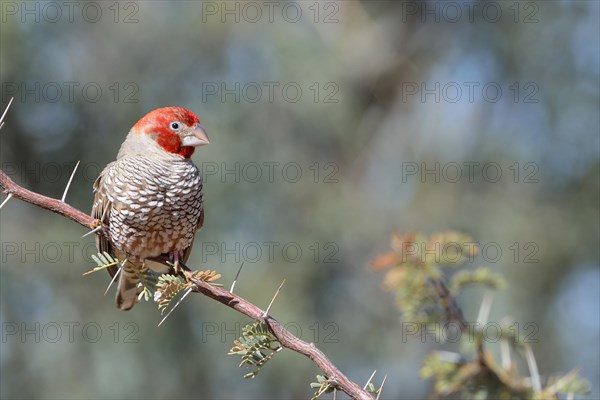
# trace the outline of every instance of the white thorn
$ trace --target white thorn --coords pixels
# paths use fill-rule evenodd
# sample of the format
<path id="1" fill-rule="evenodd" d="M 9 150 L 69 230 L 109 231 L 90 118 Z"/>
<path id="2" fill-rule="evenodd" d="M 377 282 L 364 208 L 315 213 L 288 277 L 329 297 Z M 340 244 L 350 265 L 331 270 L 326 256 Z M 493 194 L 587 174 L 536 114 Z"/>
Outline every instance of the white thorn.
<path id="1" fill-rule="evenodd" d="M 1 205 L 0 203 L 0 209 L 7 203 L 9 199 L 13 196 L 12 193 L 10 195 L 9 193 L 7 197 L 2 203 Z"/>
<path id="2" fill-rule="evenodd" d="M 486 292 L 482 301 L 478 315 L 477 319 L 478 323 L 478 326 L 482 326 L 486 324 L 488 320 L 494 296 L 492 292 Z"/>
<path id="3" fill-rule="evenodd" d="M 333 399 L 334 400 L 336 400 L 337 390 L 334 386 Z"/>
<path id="4" fill-rule="evenodd" d="M 270 309 L 274 302 L 276 298 L 279 293 L 285 282 L 285 279 L 284 279 L 275 293 L 271 301 L 262 316 L 264 318 L 266 318 L 268 314 Z"/>
<path id="5" fill-rule="evenodd" d="M 187 288 L 180 300 L 170 309 L 166 316 L 162 319 L 158 325 L 160 327 L 161 325 L 170 315 L 186 297 L 192 292 L 193 288 L 193 286 L 189 286 L 191 287 Z"/>
<path id="6" fill-rule="evenodd" d="M 510 348 L 508 341 L 509 340 L 501 340 L 500 345 L 501 365 L 503 369 L 508 371 L 511 367 L 512 363 L 511 359 Z"/>
<path id="7" fill-rule="evenodd" d="M 1 130 L 4 125 L 4 122 L 0 122 L 0 128 Z"/>
<path id="8" fill-rule="evenodd" d="M 97 232 L 102 229 L 102 225 L 101 225 L 86 233 L 82 236 L 79 238 L 83 238 L 87 236 Z"/>
<path id="9" fill-rule="evenodd" d="M 74 168 L 63 194 L 61 201 L 64 202 L 68 191 L 74 176 L 78 167 L 80 163 L 80 161 L 78 161 Z"/>
<path id="10" fill-rule="evenodd" d="M 5 116 L 9 109 L 14 98 L 15 97 L 11 97 L 11 98 L 8 104 L 1 117 L 0 118 L 0 123 L 3 123 L 3 120 Z"/>
<path id="11" fill-rule="evenodd" d="M 527 363 L 531 376 L 532 383 L 532 387 L 535 393 L 540 393 L 542 388 L 541 385 L 540 377 L 536 361 L 532 351 L 531 346 L 526 345 L 525 350 L 525 354 Z"/>
<path id="12" fill-rule="evenodd" d="M 233 281 L 230 289 L 230 293 L 233 293 L 234 288 L 238 278 L 240 274 L 244 264 L 244 262 L 243 261 L 239 268 Z"/>
<path id="13" fill-rule="evenodd" d="M 377 395 L 376 400 L 379 400 L 381 394 L 388 375 L 386 374 L 379 389 L 379 391 Z"/>
<path id="14" fill-rule="evenodd" d="M 363 388 L 363 390 L 367 390 L 367 388 L 372 379 L 376 373 L 377 370 L 374 370 L 373 372 L 366 383 Z"/>
<path id="15" fill-rule="evenodd" d="M 104 209 L 100 219 L 100 221 L 105 221 L 105 218 L 106 214 L 110 207 L 104 207 Z"/>
<path id="16" fill-rule="evenodd" d="M 104 295 L 105 297 L 107 293 L 114 282 L 119 274 L 120 274 L 123 267 L 121 266 L 120 265 L 117 271 L 110 282 L 104 293 Z"/>

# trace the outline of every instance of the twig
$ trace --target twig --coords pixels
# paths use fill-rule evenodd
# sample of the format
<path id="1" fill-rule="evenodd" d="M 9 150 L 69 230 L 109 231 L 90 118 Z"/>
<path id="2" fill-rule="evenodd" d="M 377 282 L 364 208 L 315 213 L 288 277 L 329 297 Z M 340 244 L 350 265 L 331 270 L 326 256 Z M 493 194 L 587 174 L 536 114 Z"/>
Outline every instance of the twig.
<path id="1" fill-rule="evenodd" d="M 456 322 L 460 325 L 461 331 L 464 333 L 467 326 L 467 322 L 464 317 L 461 309 L 457 304 L 444 282 L 440 279 L 430 279 L 429 282 L 434 291 L 442 302 L 446 313 L 447 320 Z M 476 347 L 479 359 L 483 362 L 485 355 L 484 351 L 483 340 L 478 339 Z"/>
<path id="2" fill-rule="evenodd" d="M 293 335 L 275 319 L 268 315 L 264 317 L 264 311 L 248 301 L 226 290 L 197 279 L 192 279 L 194 291 L 202 294 L 227 306 L 242 314 L 247 316 L 254 320 L 266 323 L 270 330 L 282 346 L 310 358 L 339 389 L 343 391 L 351 397 L 357 399 L 373 400 L 373 396 L 345 376 L 314 344 L 310 344 Z M 66 217 L 89 229 L 95 228 L 95 219 L 88 215 L 59 200 L 49 198 L 23 188 L 12 181 L 4 172 L 0 170 L 0 185 L 6 193 L 11 194 L 16 198 Z"/>
<path id="3" fill-rule="evenodd" d="M 353 398 L 360 399 L 374 399 L 371 395 L 355 383 L 349 380 L 314 344 L 310 344 L 300 339 L 289 332 L 284 326 L 271 316 L 263 317 L 264 312 L 260 308 L 236 295 L 229 292 L 224 289 L 196 279 L 192 279 L 195 286 L 195 291 L 199 292 L 257 321 L 264 321 L 282 346 L 296 352 L 304 355 L 312 360 L 324 373 L 329 379 L 337 385 L 340 389 Z"/>
<path id="4" fill-rule="evenodd" d="M 462 310 L 457 306 L 454 299 L 451 295 L 448 289 L 445 284 L 441 280 L 437 279 L 430 279 L 430 284 L 436 294 L 442 302 L 446 313 L 446 318 L 450 321 L 454 321 L 458 323 L 463 331 L 466 327 L 466 322 L 463 316 Z"/>
<path id="5" fill-rule="evenodd" d="M 578 371 L 578 369 L 574 369 L 564 376 L 557 380 L 552 385 L 547 387 L 545 390 L 546 393 L 557 393 L 559 387 L 561 386 L 568 381 L 572 379 L 577 377 Z M 567 399 L 572 398 L 573 398 L 574 394 L 575 393 L 569 392 L 567 394 Z"/>

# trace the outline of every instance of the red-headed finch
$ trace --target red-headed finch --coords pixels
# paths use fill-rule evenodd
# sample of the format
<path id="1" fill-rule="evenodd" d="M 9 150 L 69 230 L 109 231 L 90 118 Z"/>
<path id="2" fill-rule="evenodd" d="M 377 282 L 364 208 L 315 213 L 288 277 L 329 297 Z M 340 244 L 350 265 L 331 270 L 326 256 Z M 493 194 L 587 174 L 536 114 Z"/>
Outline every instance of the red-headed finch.
<path id="1" fill-rule="evenodd" d="M 178 107 L 166 107 L 152 111 L 139 120 L 130 130 L 118 153 L 116 160 L 106 166 L 94 184 L 95 198 L 91 215 L 108 227 L 104 235 L 97 235 L 97 247 L 99 252 L 107 252 L 121 261 L 119 267 L 113 266 L 108 269 L 111 276 L 119 273 L 116 300 L 117 307 L 122 310 L 129 310 L 136 304 L 141 289 L 138 284 L 141 276 L 148 268 L 162 272 L 168 271 L 169 266 L 149 260 L 153 258 L 169 260 L 177 267 L 181 261 L 185 263 L 190 254 L 195 234 L 203 225 L 204 215 L 201 173 L 190 159 L 196 147 L 208 144 L 209 140 L 197 116 L 189 110 Z"/>

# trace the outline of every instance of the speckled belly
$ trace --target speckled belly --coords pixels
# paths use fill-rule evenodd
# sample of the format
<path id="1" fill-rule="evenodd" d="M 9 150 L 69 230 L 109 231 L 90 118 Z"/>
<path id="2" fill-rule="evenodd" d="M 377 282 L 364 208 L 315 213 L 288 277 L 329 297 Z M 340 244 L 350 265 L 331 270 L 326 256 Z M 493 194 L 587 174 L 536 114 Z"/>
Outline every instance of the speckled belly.
<path id="1" fill-rule="evenodd" d="M 141 196 L 134 201 L 126 202 L 115 202 L 111 211 L 110 235 L 113 242 L 119 249 L 143 259 L 157 256 L 161 254 L 184 250 L 191 245 L 196 231 L 203 206 L 201 182 L 197 186 L 183 188 L 175 186 L 165 191 L 159 191 L 151 195 Z"/>

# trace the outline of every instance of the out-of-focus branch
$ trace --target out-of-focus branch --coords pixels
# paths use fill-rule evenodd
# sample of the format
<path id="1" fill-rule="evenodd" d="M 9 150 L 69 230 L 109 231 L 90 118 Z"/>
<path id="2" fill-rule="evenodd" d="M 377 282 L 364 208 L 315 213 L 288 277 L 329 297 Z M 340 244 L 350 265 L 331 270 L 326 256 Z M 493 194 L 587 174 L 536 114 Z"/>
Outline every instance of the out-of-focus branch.
<path id="1" fill-rule="evenodd" d="M 429 283 L 433 290 L 439 298 L 446 312 L 446 320 L 458 323 L 462 332 L 466 334 L 467 322 L 463 315 L 462 309 L 457 305 L 455 299 L 450 293 L 445 283 L 440 279 L 430 279 Z M 479 359 L 483 361 L 485 358 L 483 342 L 484 341 L 478 340 L 476 348 Z"/>
<path id="2" fill-rule="evenodd" d="M 462 310 L 456 305 L 455 299 L 451 296 L 449 291 L 447 287 L 444 282 L 440 279 L 430 279 L 429 282 L 432 288 L 436 294 L 439 298 L 443 306 L 446 313 L 446 317 L 448 321 L 452 321 L 458 323 L 463 331 L 466 327 L 466 322 L 463 316 Z"/>
<path id="3" fill-rule="evenodd" d="M 265 318 L 263 310 L 246 300 L 226 290 L 197 279 L 193 279 L 194 291 L 213 299 L 255 320 L 265 322 L 282 346 L 310 358 L 325 374 L 328 378 L 337 388 L 355 399 L 367 399 L 372 400 L 374 397 L 358 385 L 350 380 L 312 343 L 308 343 L 293 335 L 287 330 L 275 319 L 268 314 Z M 0 185 L 6 194 L 44 209 L 49 210 L 70 219 L 91 230 L 96 223 L 94 219 L 64 202 L 60 200 L 47 197 L 28 190 L 20 186 L 10 179 L 4 172 L 0 170 Z M 104 234 L 100 230 L 97 234 Z"/>

